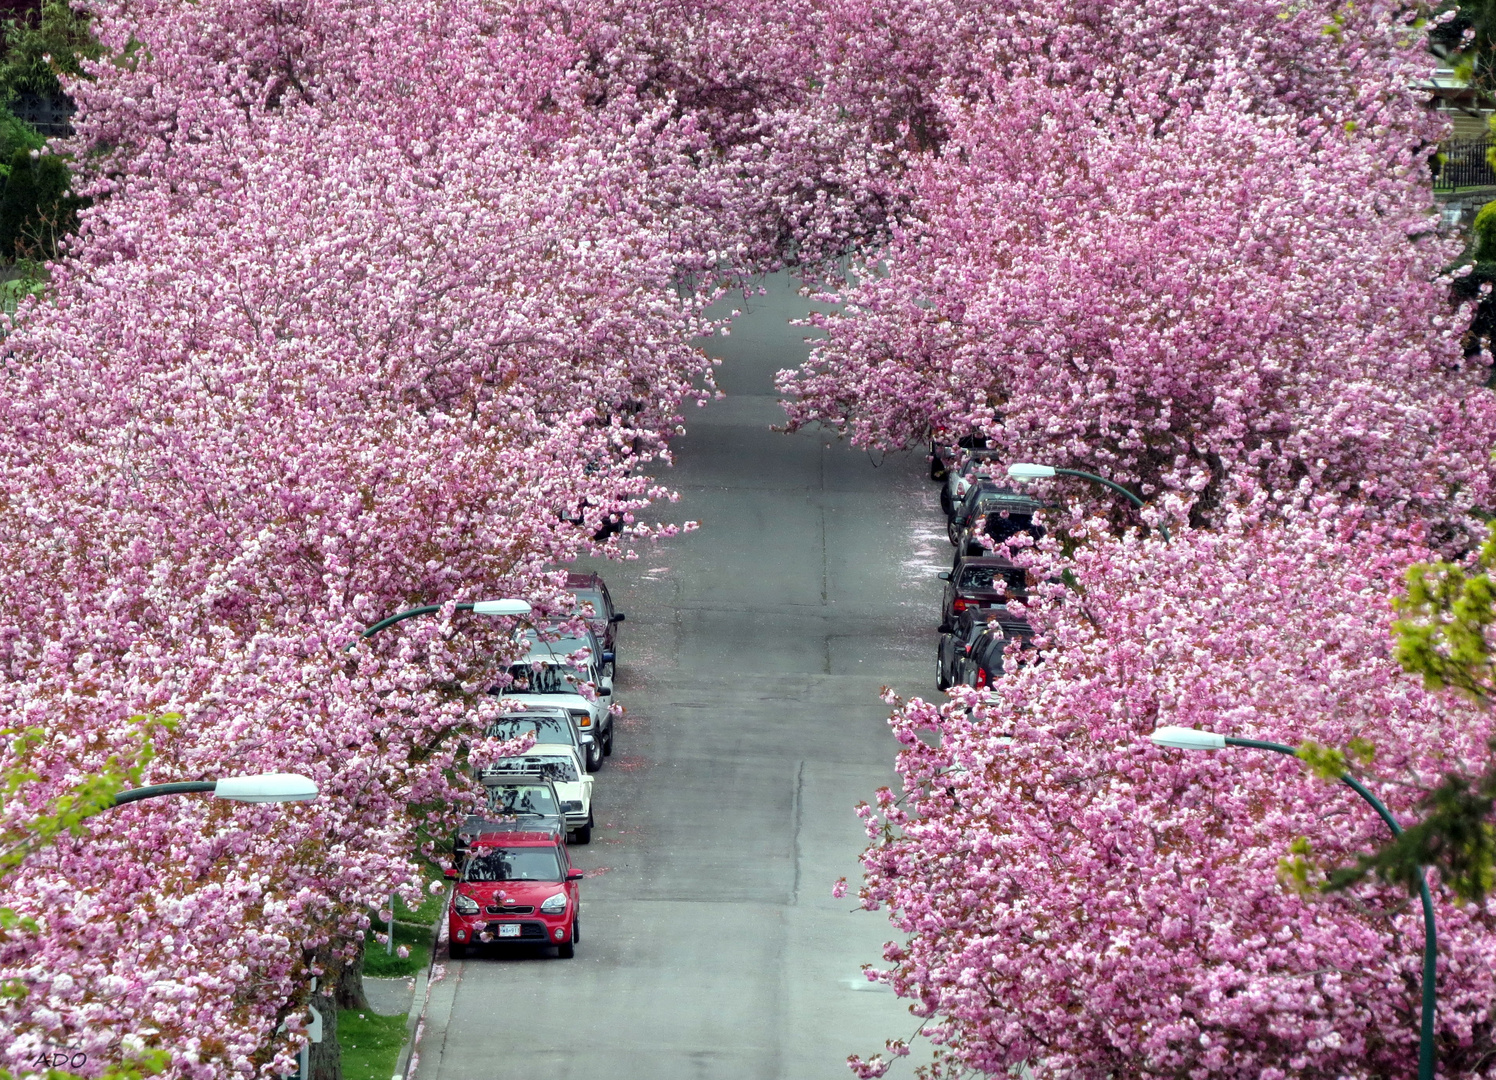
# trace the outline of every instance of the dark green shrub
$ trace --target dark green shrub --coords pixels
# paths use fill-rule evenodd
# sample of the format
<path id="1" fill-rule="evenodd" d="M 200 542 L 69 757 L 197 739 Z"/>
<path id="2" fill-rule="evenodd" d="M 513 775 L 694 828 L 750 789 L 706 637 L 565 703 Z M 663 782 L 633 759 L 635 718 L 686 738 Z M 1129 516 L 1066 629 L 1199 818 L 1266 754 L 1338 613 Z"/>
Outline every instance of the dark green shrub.
<path id="1" fill-rule="evenodd" d="M 28 92 L 47 97 L 62 93 L 57 74 L 80 75 L 82 60 L 100 58 L 104 50 L 91 33 L 88 13 L 75 10 L 67 0 L 44 0 L 39 9 L 29 17 L 5 20 L 0 33 L 0 99 L 11 102 L 19 94 Z"/>
<path id="2" fill-rule="evenodd" d="M 17 117 L 7 109 L 0 108 L 0 177 L 9 176 L 11 162 L 17 151 L 41 150 L 45 145 L 45 138 L 31 125 Z"/>
<path id="3" fill-rule="evenodd" d="M 65 158 L 21 148 L 11 154 L 0 200 L 0 258 L 11 260 L 26 258 L 41 260 L 56 257 L 58 239 L 76 229 L 78 210 L 83 202 L 71 194 L 72 177 Z"/>

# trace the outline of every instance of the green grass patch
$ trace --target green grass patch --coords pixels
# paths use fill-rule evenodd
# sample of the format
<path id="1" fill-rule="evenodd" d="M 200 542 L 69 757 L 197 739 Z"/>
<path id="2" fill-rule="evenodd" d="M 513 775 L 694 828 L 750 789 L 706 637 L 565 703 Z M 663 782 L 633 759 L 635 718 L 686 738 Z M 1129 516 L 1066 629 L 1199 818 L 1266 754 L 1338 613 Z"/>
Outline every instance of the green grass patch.
<path id="1" fill-rule="evenodd" d="M 338 1016 L 338 1040 L 341 1052 L 342 1073 L 345 1080 L 388 1080 L 393 1075 L 404 1040 L 407 1015 L 381 1016 L 369 1011 L 340 1010 Z"/>
<path id="2" fill-rule="evenodd" d="M 413 910 L 407 907 L 404 901 L 397 896 L 394 909 L 396 920 L 433 926 L 443 912 L 447 897 L 445 890 L 436 895 L 430 895 L 429 888 L 423 892 L 424 899 L 418 908 Z M 445 880 L 441 883 L 445 886 Z"/>
<path id="3" fill-rule="evenodd" d="M 373 940 L 371 935 L 366 944 L 363 965 L 363 975 L 371 977 L 396 977 L 413 975 L 426 968 L 430 961 L 431 926 L 401 921 L 396 921 L 393 938 L 395 949 L 404 944 L 409 950 L 409 956 L 403 959 L 395 953 L 386 953 L 384 945 Z M 370 929 L 383 931 L 384 926 L 377 924 Z"/>

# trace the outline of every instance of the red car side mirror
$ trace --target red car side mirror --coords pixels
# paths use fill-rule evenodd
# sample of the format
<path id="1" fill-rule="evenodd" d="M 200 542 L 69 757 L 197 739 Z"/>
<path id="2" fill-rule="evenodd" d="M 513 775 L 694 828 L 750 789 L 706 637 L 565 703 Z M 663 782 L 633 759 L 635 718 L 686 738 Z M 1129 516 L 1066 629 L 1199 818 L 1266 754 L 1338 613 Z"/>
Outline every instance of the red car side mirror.
<path id="1" fill-rule="evenodd" d="M 584 876 L 584 871 L 574 868 L 567 871 L 566 880 L 569 881 L 581 880 Z"/>
<path id="2" fill-rule="evenodd" d="M 444 870 L 444 877 L 451 880 L 457 879 L 459 875 L 458 870 L 454 867 L 449 867 Z"/>

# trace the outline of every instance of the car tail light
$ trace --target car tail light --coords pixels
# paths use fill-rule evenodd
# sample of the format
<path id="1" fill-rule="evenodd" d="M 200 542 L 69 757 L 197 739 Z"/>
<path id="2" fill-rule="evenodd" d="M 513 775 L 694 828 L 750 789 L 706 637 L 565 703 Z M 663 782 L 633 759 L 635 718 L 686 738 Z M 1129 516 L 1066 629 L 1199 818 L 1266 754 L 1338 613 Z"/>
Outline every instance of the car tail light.
<path id="1" fill-rule="evenodd" d="M 952 608 L 953 613 L 959 613 L 965 611 L 969 605 L 968 601 L 963 598 L 957 598 L 953 601 Z"/>
<path id="2" fill-rule="evenodd" d="M 985 669 L 979 667 L 977 673 L 975 685 L 976 688 L 985 688 L 988 684 L 988 674 Z"/>

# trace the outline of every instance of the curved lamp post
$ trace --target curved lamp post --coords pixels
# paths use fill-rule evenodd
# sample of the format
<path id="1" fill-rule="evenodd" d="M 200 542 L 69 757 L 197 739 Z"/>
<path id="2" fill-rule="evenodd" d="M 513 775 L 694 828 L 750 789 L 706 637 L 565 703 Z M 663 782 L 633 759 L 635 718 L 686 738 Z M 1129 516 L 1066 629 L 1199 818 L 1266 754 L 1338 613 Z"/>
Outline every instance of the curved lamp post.
<path id="1" fill-rule="evenodd" d="M 237 777 L 229 777 L 216 780 L 159 784 L 116 793 L 112 806 L 117 806 L 150 798 L 188 793 L 211 792 L 215 798 L 238 802 L 273 803 L 311 800 L 318 796 L 319 790 L 314 781 L 298 774 L 276 773 Z"/>
<path id="2" fill-rule="evenodd" d="M 503 598 L 499 599 L 455 604 L 455 611 L 470 611 L 475 614 L 494 617 L 510 616 L 521 617 L 529 615 L 532 609 L 529 603 L 520 599 Z M 411 618 L 440 612 L 445 605 L 422 605 L 384 618 L 360 632 L 359 639 L 368 639 L 384 629 Z M 348 650 L 352 649 L 357 642 L 348 645 Z"/>
<path id="3" fill-rule="evenodd" d="M 1419 1049 L 1419 1080 L 1435 1080 L 1434 1046 L 1434 1025 L 1436 1013 L 1436 975 L 1437 945 L 1434 909 L 1425 869 L 1420 867 L 1418 880 L 1424 920 L 1423 970 L 1421 983 L 1422 997 Z M 1209 750 L 1235 746 L 1265 750 L 1298 757 L 1298 752 L 1290 746 L 1267 741 L 1224 736 L 1213 732 L 1188 728 L 1169 726 L 1156 729 L 1149 738 L 1155 745 L 1186 750 Z M 1396 837 L 1402 834 L 1402 828 L 1384 804 L 1353 776 L 1342 772 L 1340 779 L 1371 805 Z"/>
<path id="4" fill-rule="evenodd" d="M 1032 480 L 1052 478 L 1056 476 L 1067 476 L 1085 479 L 1102 485 L 1125 497 L 1141 511 L 1146 505 L 1142 499 L 1124 487 L 1102 476 L 1077 470 L 1032 463 L 1015 463 L 1008 467 L 1007 474 L 1013 480 Z M 1172 542 L 1167 526 L 1160 524 L 1156 526 L 1166 542 Z"/>

